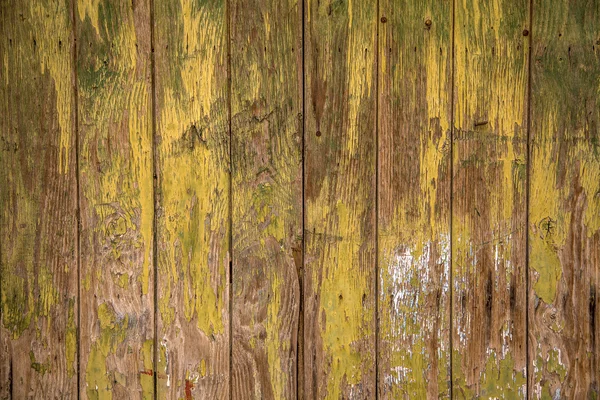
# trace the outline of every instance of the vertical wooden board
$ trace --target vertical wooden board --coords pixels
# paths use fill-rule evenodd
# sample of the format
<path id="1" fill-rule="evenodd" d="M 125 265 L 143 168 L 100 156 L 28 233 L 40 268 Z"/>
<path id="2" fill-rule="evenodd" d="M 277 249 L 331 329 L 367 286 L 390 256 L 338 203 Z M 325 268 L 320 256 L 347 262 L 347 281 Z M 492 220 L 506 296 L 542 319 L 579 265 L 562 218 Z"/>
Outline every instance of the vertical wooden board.
<path id="1" fill-rule="evenodd" d="M 300 293 L 298 276 L 302 255 L 302 86 L 301 3 L 288 0 L 281 1 L 267 0 L 256 2 L 233 0 L 231 4 L 230 21 L 232 144 L 233 291 L 232 306 L 232 398 L 294 399 L 296 392 L 297 340 Z"/>
<path id="2" fill-rule="evenodd" d="M 306 130 L 305 135 L 305 266 L 304 287 L 305 311 L 304 388 L 307 398 L 370 398 L 375 396 L 376 298 L 375 230 L 376 154 L 376 59 L 377 1 L 340 1 L 331 3 L 308 0 L 305 5 Z"/>
<path id="3" fill-rule="evenodd" d="M 533 6 L 533 29 L 530 148 L 531 152 L 531 182 L 529 216 L 530 316 L 529 327 L 531 371 L 530 378 L 530 398 L 579 398 L 592 399 L 600 397 L 600 309 L 598 305 L 598 289 L 600 282 L 600 96 L 600 3 L 588 1 L 558 1 L 536 0 Z"/>
<path id="4" fill-rule="evenodd" d="M 158 319 L 158 399 L 196 398 L 203 399 L 229 399 L 229 238 L 230 232 L 229 209 L 229 145 L 227 51 L 227 16 L 226 1 L 171 0 L 155 2 L 154 20 L 157 134 L 157 183 Z"/>
<path id="5" fill-rule="evenodd" d="M 148 1 L 131 2 L 78 0 L 76 12 L 77 65 L 81 224 L 81 345 L 80 396 L 85 399 L 132 398 L 152 398 L 154 394 L 153 371 L 154 294 L 153 287 L 153 223 L 154 213 L 153 190 L 150 37 L 150 10 Z"/>
<path id="6" fill-rule="evenodd" d="M 452 2 L 407 2 L 403 4 L 389 0 L 381 0 L 380 5 L 379 44 L 379 111 L 378 116 L 379 172 L 378 251 L 380 288 L 379 297 L 379 398 L 448 398 L 450 394 L 450 292 L 449 288 L 450 258 L 450 163 Z"/>
<path id="7" fill-rule="evenodd" d="M 528 64 L 529 38 L 524 32 L 528 27 L 528 1 L 495 0 L 491 1 L 463 0 L 455 4 L 454 101 L 452 235 L 453 307 L 453 395 L 457 398 L 522 398 L 526 396 L 526 192 L 527 171 L 526 144 Z"/>
<path id="8" fill-rule="evenodd" d="M 74 128 L 73 53 L 71 6 L 70 1 L 3 1 L 0 5 L 0 207 L 0 291 L 1 296 L 0 395 L 1 399 L 50 398 L 72 399 L 77 397 L 77 213 L 76 156 Z"/>

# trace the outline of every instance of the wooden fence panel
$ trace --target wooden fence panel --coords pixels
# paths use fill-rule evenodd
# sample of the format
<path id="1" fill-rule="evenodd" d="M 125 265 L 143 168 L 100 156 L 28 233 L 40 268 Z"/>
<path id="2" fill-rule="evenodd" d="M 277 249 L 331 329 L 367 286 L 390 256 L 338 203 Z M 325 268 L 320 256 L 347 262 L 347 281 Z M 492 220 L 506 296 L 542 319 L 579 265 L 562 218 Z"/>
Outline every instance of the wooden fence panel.
<path id="1" fill-rule="evenodd" d="M 153 223 L 154 216 L 152 143 L 150 15 L 149 1 L 126 2 L 110 0 L 78 0 L 75 15 L 77 50 L 78 121 L 81 218 L 81 265 L 80 278 L 81 314 L 80 341 L 81 355 L 80 398 L 152 399 L 154 395 L 153 364 L 154 312 Z"/>
<path id="2" fill-rule="evenodd" d="M 227 51 L 227 10 L 225 1 L 204 2 L 203 1 L 155 1 L 154 33 L 157 135 L 156 141 L 157 165 L 157 247 L 158 271 L 157 280 L 158 399 L 194 398 L 229 399 L 229 254 L 230 226 L 229 203 L 230 198 Z"/>
<path id="3" fill-rule="evenodd" d="M 533 5 L 531 115 L 531 180 L 529 218 L 530 298 L 529 302 L 530 374 L 530 398 L 547 398 L 592 399 L 600 396 L 600 308 L 597 303 L 600 280 L 600 102 L 599 94 L 600 76 L 600 3 L 587 1 L 556 1 L 536 0 Z"/>
<path id="4" fill-rule="evenodd" d="M 233 225 L 232 364 L 231 389 L 233 398 L 287 399 L 296 397 L 297 344 L 300 298 L 298 273 L 302 258 L 302 60 L 301 2 L 288 0 L 265 0 L 254 2 L 232 0 L 230 8 L 232 177 L 232 221 Z"/>
<path id="5" fill-rule="evenodd" d="M 307 0 L 305 4 L 305 108 L 306 112 L 305 151 L 305 208 L 304 343 L 304 389 L 306 398 L 374 398 L 376 390 L 376 142 L 376 67 L 377 1 L 331 3 Z"/>
<path id="6" fill-rule="evenodd" d="M 449 398 L 450 392 L 450 169 L 452 1 L 401 2 L 384 0 L 380 2 L 379 41 L 379 110 L 378 114 L 379 174 L 378 248 L 379 274 L 379 392 L 380 398 Z"/>
<path id="7" fill-rule="evenodd" d="M 452 220 L 453 329 L 452 334 L 453 356 L 453 398 L 524 398 L 526 394 L 526 278 L 527 103 L 529 38 L 524 32 L 529 28 L 529 1 L 485 0 L 467 0 L 455 2 L 454 65 L 454 104 Z"/>
<path id="8" fill-rule="evenodd" d="M 46 398 L 77 399 L 77 186 L 76 181 L 77 173 L 74 126 L 75 118 L 73 82 L 73 34 L 70 1 L 10 1 L 0 2 L 0 276 L 0 399 Z"/>

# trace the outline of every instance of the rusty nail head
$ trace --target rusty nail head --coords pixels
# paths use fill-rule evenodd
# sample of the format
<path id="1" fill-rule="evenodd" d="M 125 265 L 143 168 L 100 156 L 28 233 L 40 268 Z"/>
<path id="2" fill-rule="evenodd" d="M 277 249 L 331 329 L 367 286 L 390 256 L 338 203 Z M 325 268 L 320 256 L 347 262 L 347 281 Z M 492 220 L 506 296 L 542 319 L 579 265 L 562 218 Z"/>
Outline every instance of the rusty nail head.
<path id="1" fill-rule="evenodd" d="M 429 27 L 432 25 L 432 21 L 429 19 L 428 18 L 425 22 L 425 24 L 428 28 Z"/>
<path id="2" fill-rule="evenodd" d="M 381 16 L 381 21 L 382 23 L 386 23 L 387 21 L 387 19 L 384 15 L 382 18 Z"/>
<path id="3" fill-rule="evenodd" d="M 319 131 L 316 131 L 316 136 L 319 137 L 321 136 L 321 131 L 317 130 Z"/>
<path id="4" fill-rule="evenodd" d="M 523 31 L 523 36 L 527 36 L 529 35 L 529 31 L 526 29 L 524 30 Z"/>

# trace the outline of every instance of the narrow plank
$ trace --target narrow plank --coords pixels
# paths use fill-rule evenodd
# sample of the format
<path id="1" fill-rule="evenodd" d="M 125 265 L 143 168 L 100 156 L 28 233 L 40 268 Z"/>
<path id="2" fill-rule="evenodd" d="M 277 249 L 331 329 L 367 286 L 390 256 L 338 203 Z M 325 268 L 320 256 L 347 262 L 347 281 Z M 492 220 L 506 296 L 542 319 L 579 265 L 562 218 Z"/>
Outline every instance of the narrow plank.
<path id="1" fill-rule="evenodd" d="M 530 357 L 531 363 L 530 386 L 531 398 L 578 398 L 593 399 L 600 397 L 600 308 L 598 304 L 598 290 L 600 283 L 600 102 L 598 94 L 600 78 L 600 3 L 588 1 L 557 1 L 535 0 L 533 8 L 533 30 L 531 108 L 531 182 L 529 216 L 530 302 Z"/>
<path id="2" fill-rule="evenodd" d="M 230 14 L 232 146 L 233 289 L 232 300 L 232 398 L 280 399 L 296 397 L 297 342 L 300 292 L 298 274 L 302 257 L 302 94 L 301 3 L 291 0 L 265 0 L 254 2 L 232 0 Z"/>
<path id="3" fill-rule="evenodd" d="M 304 280 L 305 316 L 304 389 L 307 398 L 371 398 L 375 397 L 376 331 L 375 197 L 376 189 L 376 63 L 377 1 L 327 3 L 310 0 L 305 5 L 306 130 L 305 135 L 305 273 Z"/>
<path id="4" fill-rule="evenodd" d="M 158 399 L 229 399 L 229 241 L 230 231 L 229 208 L 229 145 L 227 51 L 227 12 L 225 0 L 207 2 L 198 0 L 188 1 L 155 1 L 154 17 L 157 136 L 157 214 L 158 298 L 157 333 L 159 342 L 158 361 Z"/>
<path id="5" fill-rule="evenodd" d="M 153 372 L 154 295 L 153 288 L 153 221 L 154 215 L 153 190 L 150 37 L 150 16 L 149 1 L 130 2 L 78 0 L 76 14 L 77 64 L 81 222 L 81 342 L 80 395 L 82 399 L 116 398 L 151 399 L 154 395 Z"/>
<path id="6" fill-rule="evenodd" d="M 452 241 L 453 301 L 453 395 L 457 398 L 525 398 L 526 392 L 526 199 L 527 169 L 526 144 L 528 63 L 529 37 L 523 34 L 528 25 L 529 8 L 526 0 L 511 1 L 503 0 L 484 1 L 466 0 L 455 3 L 455 92 L 454 103 Z"/>
<path id="7" fill-rule="evenodd" d="M 0 326 L 0 399 L 50 398 L 73 399 L 77 397 L 77 223 L 76 144 L 74 131 L 73 50 L 72 10 L 70 1 L 9 1 L 0 3 L 0 58 L 0 285 L 2 322 Z"/>
<path id="8" fill-rule="evenodd" d="M 401 2 L 382 0 L 380 4 L 379 47 L 379 166 L 378 250 L 380 289 L 379 299 L 379 398 L 448 398 L 450 394 L 450 297 L 449 284 L 450 262 L 450 165 L 452 1 Z"/>

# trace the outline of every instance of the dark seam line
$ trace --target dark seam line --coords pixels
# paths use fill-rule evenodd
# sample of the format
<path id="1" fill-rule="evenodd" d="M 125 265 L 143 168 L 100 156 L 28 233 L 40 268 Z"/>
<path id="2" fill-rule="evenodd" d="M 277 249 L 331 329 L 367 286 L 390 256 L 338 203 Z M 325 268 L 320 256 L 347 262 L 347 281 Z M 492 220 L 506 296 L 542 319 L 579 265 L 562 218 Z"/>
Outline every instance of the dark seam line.
<path id="1" fill-rule="evenodd" d="M 229 217 L 228 248 L 229 252 L 228 281 L 228 291 L 229 345 L 229 399 L 232 400 L 233 376 L 232 374 L 233 370 L 233 156 L 232 111 L 232 81 L 231 58 L 231 0 L 226 0 L 226 11 L 227 51 L 227 73 L 228 109 L 227 111 L 228 115 L 229 151 L 229 191 L 228 207 Z"/>
<path id="2" fill-rule="evenodd" d="M 78 113 L 79 107 L 78 100 L 77 45 L 76 0 L 72 0 L 71 7 L 71 18 L 73 34 L 72 53 L 72 64 L 73 94 L 74 116 L 75 144 L 76 167 L 75 165 L 76 177 L 76 191 L 77 211 L 76 215 L 77 227 L 76 250 L 77 254 L 77 332 L 76 338 L 77 356 L 77 398 L 79 399 L 81 395 L 81 381 L 82 377 L 81 370 L 81 278 L 81 252 L 80 247 L 81 225 L 80 181 L 79 156 L 79 122 Z"/>
<path id="3" fill-rule="evenodd" d="M 375 112 L 376 121 L 375 122 L 375 399 L 379 399 L 379 341 L 380 337 L 379 326 L 379 259 L 379 89 L 380 85 L 379 74 L 379 32 L 380 2 L 377 0 L 377 9 L 375 21 L 376 26 L 375 49 L 376 87 Z"/>
<path id="4" fill-rule="evenodd" d="M 156 139 L 157 135 L 157 127 L 156 76 L 155 47 L 155 31 L 154 22 L 155 24 L 154 0 L 150 0 L 150 25 L 151 47 L 150 62 L 151 60 L 151 82 L 152 132 L 152 153 L 153 175 L 153 204 L 154 208 L 153 223 L 153 254 L 154 288 L 154 319 L 153 362 L 153 376 L 154 398 L 158 399 L 158 357 L 159 353 L 158 348 L 158 252 L 157 211 L 158 207 L 157 190 L 158 183 Z"/>
<path id="5" fill-rule="evenodd" d="M 526 246 L 525 274 L 526 286 L 526 322 L 525 320 L 526 329 L 526 400 L 530 398 L 530 368 L 529 325 L 529 297 L 530 293 L 529 288 L 529 234 L 529 220 L 530 198 L 530 171 L 531 147 L 530 143 L 531 135 L 531 93 L 532 71 L 532 55 L 533 33 L 533 0 L 529 0 L 529 38 L 528 61 L 527 107 L 527 146 L 526 183 L 526 236 L 525 240 Z"/>
<path id="6" fill-rule="evenodd" d="M 451 72 L 451 97 L 450 101 L 451 105 L 450 143 L 450 204 L 449 208 L 450 216 L 450 249 L 449 272 L 450 316 L 449 343 L 450 354 L 449 357 L 449 374 L 450 382 L 449 386 L 450 398 L 453 399 L 453 386 L 454 382 L 453 375 L 453 338 L 454 326 L 453 322 L 454 304 L 453 260 L 454 235 L 453 232 L 453 208 L 454 198 L 453 194 L 454 188 L 454 136 L 455 114 L 454 106 L 455 82 L 455 27 L 456 1 L 452 0 L 452 19 L 451 58 L 452 67 Z"/>
<path id="7" fill-rule="evenodd" d="M 302 106 L 301 117 L 302 141 L 301 158 L 302 190 L 301 207 L 302 219 L 301 223 L 302 237 L 302 250 L 300 271 L 298 271 L 299 287 L 299 303 L 298 330 L 296 355 L 297 359 L 296 364 L 296 398 L 299 399 L 300 389 L 301 385 L 304 397 L 304 314 L 304 278 L 305 254 L 306 249 L 305 238 L 305 142 L 305 132 L 306 128 L 305 124 L 306 116 L 306 85 L 305 62 L 305 1 L 303 0 L 301 4 L 301 33 L 302 41 L 301 45 L 302 57 Z M 299 384 L 302 379 L 302 385 Z"/>

